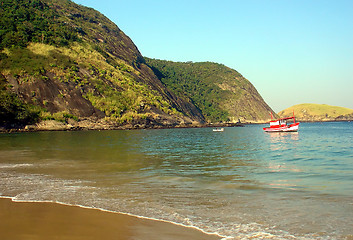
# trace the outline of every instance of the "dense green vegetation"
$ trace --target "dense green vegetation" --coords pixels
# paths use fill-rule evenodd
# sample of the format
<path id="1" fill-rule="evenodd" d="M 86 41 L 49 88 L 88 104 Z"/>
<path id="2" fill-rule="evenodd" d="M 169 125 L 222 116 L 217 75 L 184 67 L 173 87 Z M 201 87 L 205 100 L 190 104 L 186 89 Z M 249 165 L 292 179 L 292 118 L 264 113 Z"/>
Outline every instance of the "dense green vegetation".
<path id="1" fill-rule="evenodd" d="M 244 121 L 258 122 L 267 119 L 268 113 L 273 111 L 264 101 L 252 84 L 237 71 L 221 64 L 210 62 L 175 62 L 163 60 L 145 58 L 147 63 L 152 69 L 160 80 L 179 97 L 188 99 L 201 110 L 207 121 L 212 122 L 228 121 L 235 122 L 239 120 Z"/>
<path id="2" fill-rule="evenodd" d="M 192 63 L 190 62 L 175 62 L 152 59 L 146 58 L 146 62 L 151 66 L 155 73 L 166 86 L 179 96 L 188 98 L 199 108 L 207 119 L 213 122 L 224 121 L 228 121 L 229 114 L 222 106 L 222 102 L 229 98 L 233 93 L 230 91 L 221 89 L 218 85 L 224 78 L 228 71 L 232 73 L 230 74 L 241 76 L 236 71 L 232 71 L 223 65 L 209 62 Z"/>
<path id="3" fill-rule="evenodd" d="M 70 42 L 77 41 L 79 29 L 77 29 L 57 20 L 61 17 L 45 3 L 39 0 L 1 0 L 0 17 L 0 49 L 18 47 L 26 47 L 29 42 L 39 42 L 59 46 L 67 46 Z"/>

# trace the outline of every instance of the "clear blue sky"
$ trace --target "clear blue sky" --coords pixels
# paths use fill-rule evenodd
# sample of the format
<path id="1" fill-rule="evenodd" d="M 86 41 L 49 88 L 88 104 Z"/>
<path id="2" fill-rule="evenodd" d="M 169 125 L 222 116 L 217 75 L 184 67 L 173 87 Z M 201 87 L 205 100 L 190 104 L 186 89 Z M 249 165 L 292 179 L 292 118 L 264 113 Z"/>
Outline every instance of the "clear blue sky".
<path id="1" fill-rule="evenodd" d="M 147 1 L 143 0 L 74 0 L 74 2 L 96 9 L 113 21 L 126 34 L 131 38 L 142 54 L 147 57 L 175 61 L 208 61 L 221 63 L 238 71 L 253 84 L 268 104 L 277 112 L 293 105 L 303 103 L 311 103 L 326 104 L 345 107 L 353 109 L 353 0 L 218 0 L 180 0 L 176 1 L 160 0 Z"/>

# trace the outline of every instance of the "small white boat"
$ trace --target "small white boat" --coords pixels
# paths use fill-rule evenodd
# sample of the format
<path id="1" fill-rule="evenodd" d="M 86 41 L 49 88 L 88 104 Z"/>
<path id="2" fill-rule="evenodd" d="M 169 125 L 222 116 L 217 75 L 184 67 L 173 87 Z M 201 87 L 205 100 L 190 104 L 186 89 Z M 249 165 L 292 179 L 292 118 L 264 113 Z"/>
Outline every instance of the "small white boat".
<path id="1" fill-rule="evenodd" d="M 224 130 L 224 128 L 217 128 L 213 129 L 213 132 L 223 132 Z"/>

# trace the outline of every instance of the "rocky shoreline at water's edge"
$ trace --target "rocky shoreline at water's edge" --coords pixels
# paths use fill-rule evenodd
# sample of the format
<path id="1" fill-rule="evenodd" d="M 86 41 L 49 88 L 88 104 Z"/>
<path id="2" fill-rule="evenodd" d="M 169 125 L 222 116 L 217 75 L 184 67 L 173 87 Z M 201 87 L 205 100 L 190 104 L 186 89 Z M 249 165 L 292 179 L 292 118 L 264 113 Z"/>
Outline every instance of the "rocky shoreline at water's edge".
<path id="1" fill-rule="evenodd" d="M 36 124 L 23 126 L 0 127 L 0 133 L 23 132 L 53 131 L 73 131 L 96 130 L 122 130 L 145 129 L 156 129 L 179 128 L 192 128 L 215 127 L 242 127 L 245 125 L 241 123 L 212 123 L 214 124 L 188 123 L 179 124 L 173 123 L 164 123 L 166 124 L 159 123 L 155 123 L 136 121 L 131 123 L 121 124 L 117 124 L 116 122 L 108 121 L 103 119 L 97 120 L 88 119 L 84 119 L 77 121 L 70 119 L 66 122 L 62 122 L 54 120 L 43 120 Z"/>

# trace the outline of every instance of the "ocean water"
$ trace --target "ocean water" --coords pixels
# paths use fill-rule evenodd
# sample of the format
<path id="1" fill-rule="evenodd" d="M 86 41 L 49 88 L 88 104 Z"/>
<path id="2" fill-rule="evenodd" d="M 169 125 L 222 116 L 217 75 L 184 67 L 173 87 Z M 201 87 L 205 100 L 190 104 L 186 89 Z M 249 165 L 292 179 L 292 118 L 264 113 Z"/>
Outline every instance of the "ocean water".
<path id="1" fill-rule="evenodd" d="M 18 201 L 49 201 L 102 209 L 155 219 L 159 219 L 198 228 L 211 233 L 217 233 L 228 239 L 353 239 L 353 122 L 337 122 L 333 123 L 301 123 L 298 133 L 266 133 L 262 131 L 263 125 L 252 125 L 241 128 L 225 128 L 225 132 L 213 132 L 211 128 L 109 131 L 48 132 L 0 134 L 0 196 L 10 197 Z"/>

